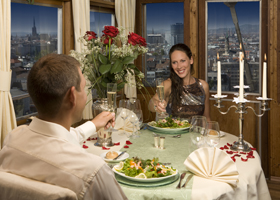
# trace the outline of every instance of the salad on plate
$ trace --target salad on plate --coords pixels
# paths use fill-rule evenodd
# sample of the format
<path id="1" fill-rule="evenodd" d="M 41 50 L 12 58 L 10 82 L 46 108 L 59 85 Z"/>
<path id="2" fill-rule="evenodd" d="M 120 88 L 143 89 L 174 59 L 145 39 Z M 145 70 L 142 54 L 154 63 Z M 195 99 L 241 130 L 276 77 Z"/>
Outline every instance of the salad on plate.
<path id="1" fill-rule="evenodd" d="M 148 123 L 149 126 L 160 128 L 175 129 L 182 128 L 186 128 L 190 127 L 190 123 L 186 120 L 182 120 L 181 122 L 180 118 L 175 118 L 177 119 L 172 118 L 172 115 L 169 115 L 171 116 L 164 118 L 166 119 L 161 119 L 156 122 L 154 121 Z"/>
<path id="2" fill-rule="evenodd" d="M 115 166 L 114 165 L 114 170 L 126 176 L 131 177 L 145 179 L 154 178 L 158 178 L 170 176 L 177 174 L 177 170 L 172 167 L 168 167 L 159 162 L 158 158 L 153 158 L 152 160 L 148 159 L 146 160 L 136 157 L 134 158 L 127 158 L 124 162 L 120 162 L 120 164 Z"/>

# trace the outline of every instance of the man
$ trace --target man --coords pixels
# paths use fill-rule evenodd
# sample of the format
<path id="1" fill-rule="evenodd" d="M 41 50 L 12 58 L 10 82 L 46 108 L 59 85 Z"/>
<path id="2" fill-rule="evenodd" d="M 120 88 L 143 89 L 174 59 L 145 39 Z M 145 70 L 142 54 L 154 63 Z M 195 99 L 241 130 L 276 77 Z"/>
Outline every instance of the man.
<path id="1" fill-rule="evenodd" d="M 38 117 L 34 119 L 29 126 L 20 126 L 15 129 L 6 137 L 3 148 L 0 152 L 0 170 L 48 183 L 71 189 L 77 194 L 78 199 L 118 199 L 127 199 L 121 188 L 114 177 L 114 173 L 100 157 L 86 152 L 80 145 L 86 139 L 97 130 L 102 127 L 109 126 L 109 120 L 115 120 L 114 115 L 109 112 L 103 112 L 90 121 L 82 125 L 76 129 L 71 128 L 71 125 L 81 120 L 83 110 L 86 104 L 87 96 L 84 89 L 86 84 L 85 79 L 79 67 L 78 61 L 71 57 L 66 55 L 50 54 L 37 61 L 30 71 L 27 82 L 28 91 L 38 111 Z"/>

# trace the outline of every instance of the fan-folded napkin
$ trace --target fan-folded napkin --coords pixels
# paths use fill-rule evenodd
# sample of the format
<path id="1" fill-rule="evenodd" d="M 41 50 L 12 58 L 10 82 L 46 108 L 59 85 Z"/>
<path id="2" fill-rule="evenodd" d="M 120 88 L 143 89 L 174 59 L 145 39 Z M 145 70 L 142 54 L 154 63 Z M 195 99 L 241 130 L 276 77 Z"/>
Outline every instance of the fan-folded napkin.
<path id="1" fill-rule="evenodd" d="M 227 183 L 233 186 L 234 187 L 236 187 L 238 181 L 239 173 L 238 173 L 236 165 L 232 160 L 229 155 L 228 155 L 223 151 L 217 148 L 215 148 L 203 147 L 198 149 L 191 153 L 185 161 L 184 164 L 187 168 L 190 171 L 196 175 L 205 178 L 223 182 Z"/>
<path id="2" fill-rule="evenodd" d="M 125 108 L 117 108 L 117 114 L 115 122 L 115 126 L 114 128 L 116 129 L 125 131 L 127 133 L 132 134 L 133 132 L 133 125 L 131 121 L 130 120 L 130 116 L 131 118 L 132 114 L 136 116 L 136 118 L 137 122 L 139 121 L 136 115 L 133 111 L 129 110 L 128 109 L 128 114 L 129 116 L 125 119 L 123 119 L 127 116 L 123 116 L 122 109 L 127 109 Z M 135 131 L 138 130 L 139 130 L 139 123 L 136 124 L 135 127 Z"/>

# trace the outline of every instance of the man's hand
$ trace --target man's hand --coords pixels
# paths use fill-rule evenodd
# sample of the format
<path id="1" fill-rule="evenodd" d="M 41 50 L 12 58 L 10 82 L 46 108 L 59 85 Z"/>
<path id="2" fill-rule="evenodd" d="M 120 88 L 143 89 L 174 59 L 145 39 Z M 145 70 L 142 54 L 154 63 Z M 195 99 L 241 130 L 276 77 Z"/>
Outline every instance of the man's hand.
<path id="1" fill-rule="evenodd" d="M 95 118 L 91 120 L 95 125 L 96 126 L 96 130 L 98 130 L 103 127 L 105 127 L 105 129 L 109 128 L 111 124 L 114 128 L 115 124 L 115 113 L 110 112 L 106 111 L 101 112 L 103 113 L 98 114 Z"/>

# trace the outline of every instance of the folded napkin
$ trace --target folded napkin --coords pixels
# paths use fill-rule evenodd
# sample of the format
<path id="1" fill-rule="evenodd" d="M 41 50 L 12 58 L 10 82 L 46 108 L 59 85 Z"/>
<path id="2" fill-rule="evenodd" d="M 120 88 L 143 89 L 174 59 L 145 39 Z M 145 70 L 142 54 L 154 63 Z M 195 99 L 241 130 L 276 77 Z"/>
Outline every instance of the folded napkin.
<path id="1" fill-rule="evenodd" d="M 129 134 L 132 134 L 133 132 L 133 125 L 131 121 L 131 116 L 134 115 L 135 123 L 136 123 L 135 128 L 134 126 L 135 131 L 139 130 L 139 120 L 135 113 L 132 111 L 125 108 L 117 108 L 117 114 L 115 122 L 115 129 L 122 130 Z M 122 109 L 124 109 L 128 112 L 122 112 Z M 128 114 L 128 118 L 127 116 Z M 137 124 L 136 122 L 137 120 Z M 124 119 L 125 118 L 127 119 Z"/>
<path id="2" fill-rule="evenodd" d="M 236 163 L 233 162 L 229 155 L 225 152 L 217 148 L 215 148 L 203 147 L 198 149 L 191 153 L 185 161 L 184 164 L 187 168 L 190 171 L 196 175 L 205 178 L 223 182 L 227 183 L 234 187 L 236 187 L 238 180 L 239 174 L 237 170 Z"/>

